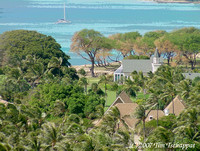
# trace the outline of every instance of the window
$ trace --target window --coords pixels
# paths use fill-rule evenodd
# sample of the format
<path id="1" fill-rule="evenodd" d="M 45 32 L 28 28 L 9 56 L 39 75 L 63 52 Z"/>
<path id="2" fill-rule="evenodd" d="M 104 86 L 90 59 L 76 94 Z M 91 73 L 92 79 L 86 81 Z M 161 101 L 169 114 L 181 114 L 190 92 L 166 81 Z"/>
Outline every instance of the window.
<path id="1" fill-rule="evenodd" d="M 165 109 L 164 112 L 167 117 L 169 114 L 169 109 Z"/>

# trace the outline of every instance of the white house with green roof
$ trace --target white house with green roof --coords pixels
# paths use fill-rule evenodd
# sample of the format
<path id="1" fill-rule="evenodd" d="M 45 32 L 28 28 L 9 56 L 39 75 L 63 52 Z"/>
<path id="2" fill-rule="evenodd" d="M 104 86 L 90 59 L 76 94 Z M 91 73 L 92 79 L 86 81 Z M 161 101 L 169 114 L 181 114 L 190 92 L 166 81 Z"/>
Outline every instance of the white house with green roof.
<path id="1" fill-rule="evenodd" d="M 119 81 L 125 79 L 123 78 L 128 79 L 126 78 L 130 77 L 131 73 L 134 71 L 141 72 L 139 71 L 143 72 L 144 75 L 148 75 L 146 74 L 151 71 L 152 72 L 154 73 L 163 63 L 163 57 L 160 56 L 157 49 L 156 49 L 153 56 L 149 59 L 136 59 L 138 60 L 134 59 L 123 59 L 122 62 L 121 66 L 114 72 L 114 81 Z"/>

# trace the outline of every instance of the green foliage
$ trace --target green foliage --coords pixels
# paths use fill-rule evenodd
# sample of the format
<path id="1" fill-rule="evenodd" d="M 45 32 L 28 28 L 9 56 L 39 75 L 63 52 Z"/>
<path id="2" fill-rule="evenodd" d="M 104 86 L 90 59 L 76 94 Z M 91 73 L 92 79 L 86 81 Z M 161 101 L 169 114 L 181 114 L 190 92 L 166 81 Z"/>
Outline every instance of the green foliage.
<path id="1" fill-rule="evenodd" d="M 147 56 L 139 55 L 140 56 L 134 55 L 130 55 L 124 58 L 125 59 L 151 59 Z"/>
<path id="2" fill-rule="evenodd" d="M 96 112 L 96 106 L 105 104 L 105 101 L 102 99 L 97 95 L 92 92 L 86 96 L 84 93 L 83 88 L 77 85 L 68 85 L 60 83 L 61 84 L 53 83 L 48 83 L 50 84 L 41 85 L 36 88 L 32 91 L 33 94 L 29 102 L 32 106 L 36 106 L 40 108 L 41 108 L 42 111 L 47 113 L 49 117 L 50 116 L 58 116 L 62 117 L 67 111 L 67 114 L 77 114 L 82 117 L 87 117 L 92 113 Z M 97 93 L 98 95 L 98 90 Z"/>
<path id="3" fill-rule="evenodd" d="M 85 76 L 86 76 L 86 72 L 82 67 L 78 72 L 80 75 Z"/>
<path id="4" fill-rule="evenodd" d="M 93 94 L 94 93 L 98 94 L 100 96 L 104 96 L 105 94 L 101 89 L 101 87 L 100 89 L 97 83 L 92 83 L 91 85 L 91 89 L 88 90 L 88 92 Z"/>
<path id="5" fill-rule="evenodd" d="M 97 112 L 96 107 L 99 105 L 103 105 L 104 107 L 105 103 L 105 100 L 101 98 L 100 98 L 96 95 L 92 94 L 94 95 L 90 95 L 87 99 L 87 100 L 85 104 L 84 112 L 87 118 L 91 113 L 96 112 Z"/>
<path id="6" fill-rule="evenodd" d="M 46 66 L 52 58 L 53 57 L 57 57 L 57 58 L 61 57 L 63 60 L 62 65 L 68 66 L 70 65 L 68 61 L 69 57 L 69 56 L 65 55 L 64 52 L 61 51 L 61 47 L 52 37 L 48 36 L 38 33 L 35 31 L 20 30 L 16 30 L 14 31 L 10 31 L 3 33 L 0 37 L 0 41 L 1 45 L 0 49 L 5 51 L 5 55 L 3 59 L 4 61 L 5 59 L 4 65 L 9 65 L 16 66 L 21 65 L 21 60 L 25 59 L 27 55 L 35 56 L 37 59 L 40 58 L 40 63 L 44 64 Z"/>

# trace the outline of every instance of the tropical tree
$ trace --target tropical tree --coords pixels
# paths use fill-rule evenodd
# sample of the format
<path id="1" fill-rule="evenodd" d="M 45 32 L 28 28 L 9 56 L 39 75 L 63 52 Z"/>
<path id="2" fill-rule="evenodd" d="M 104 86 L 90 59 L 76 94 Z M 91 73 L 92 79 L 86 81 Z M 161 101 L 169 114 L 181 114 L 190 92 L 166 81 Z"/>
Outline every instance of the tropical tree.
<path id="1" fill-rule="evenodd" d="M 60 49 L 61 47 L 55 40 L 55 39 L 50 36 L 47 36 L 39 33 L 35 31 L 21 30 L 16 30 L 12 31 L 8 31 L 1 34 L 0 38 L 0 42 L 1 44 L 0 49 L 4 51 L 5 52 L 3 56 L 3 65 L 17 66 L 21 66 L 22 64 L 22 60 L 24 60 L 28 55 L 35 56 L 36 59 L 40 59 L 40 63 L 44 65 L 46 70 L 47 65 L 52 58 L 53 57 L 61 58 L 63 59 L 62 64 L 66 66 L 70 66 L 70 63 L 68 62 L 69 56 L 68 56 Z"/>
<path id="2" fill-rule="evenodd" d="M 85 94 L 87 94 L 87 87 L 88 83 L 87 78 L 83 77 L 79 79 L 79 83 L 80 85 L 84 85 Z"/>
<path id="3" fill-rule="evenodd" d="M 100 50 L 101 50 L 104 48 L 111 49 L 112 47 L 108 41 L 102 34 L 98 32 L 93 30 L 83 29 L 82 31 L 76 32 L 72 38 L 71 51 L 76 53 L 82 57 L 82 58 L 91 62 L 91 74 L 93 78 L 94 76 L 94 68 L 96 56 Z M 83 55 L 84 54 L 86 55 Z"/>
<path id="4" fill-rule="evenodd" d="M 111 109 L 107 111 L 105 116 L 103 117 L 102 122 L 101 122 L 99 127 L 102 132 L 107 133 L 111 135 L 115 133 L 117 129 L 118 131 L 119 129 L 120 122 L 125 128 L 128 128 L 128 126 L 125 122 L 123 118 L 123 117 L 120 116 L 120 112 L 118 108 L 116 107 L 112 107 Z"/>
<path id="5" fill-rule="evenodd" d="M 150 88 L 148 92 L 150 93 L 150 95 L 148 99 L 147 98 L 148 103 L 149 104 L 147 105 L 156 106 L 157 114 L 156 120 L 157 122 L 157 128 L 158 126 L 158 122 L 159 112 L 158 111 L 160 106 L 158 105 L 160 105 L 159 101 L 160 97 L 160 94 L 163 92 L 159 89 Z"/>
<path id="6" fill-rule="evenodd" d="M 157 127 L 155 130 L 154 129 L 148 137 L 147 142 L 148 143 L 153 143 L 151 144 L 155 143 L 155 144 L 157 143 L 158 145 L 161 144 L 165 144 L 172 143 L 173 141 L 173 136 L 174 136 L 173 132 L 161 126 Z M 152 148 L 157 148 L 159 147 L 155 145 L 152 145 L 151 149 Z M 163 149 L 164 151 L 165 149 L 166 148 L 164 147 L 168 148 L 167 146 L 164 146 Z M 162 150 L 161 148 L 160 150 Z"/>
<path id="7" fill-rule="evenodd" d="M 145 35 L 144 36 L 137 39 L 135 47 L 134 47 L 136 52 L 140 55 L 151 56 L 155 50 L 156 47 L 154 43 L 155 40 L 163 36 L 166 32 L 164 31 L 154 31 L 150 32 L 145 33 Z"/>
<path id="8" fill-rule="evenodd" d="M 43 143 L 42 144 L 42 148 L 47 149 L 54 149 L 55 146 L 57 142 L 58 142 L 62 139 L 62 135 L 60 133 L 59 135 L 59 130 L 57 126 L 56 127 L 55 123 L 49 123 L 51 122 L 47 123 L 46 123 L 42 125 L 42 131 L 39 137 L 40 139 Z"/>
<path id="9" fill-rule="evenodd" d="M 85 77 L 86 75 L 86 71 L 82 68 L 78 70 L 78 73 L 83 76 Z"/>
<path id="10" fill-rule="evenodd" d="M 161 51 L 159 52 L 162 53 L 164 58 L 167 58 L 167 62 L 169 66 L 170 65 L 170 61 L 177 53 L 178 55 L 178 49 L 171 41 L 164 37 L 166 37 L 166 35 L 158 39 L 154 42 L 157 49 Z"/>
<path id="11" fill-rule="evenodd" d="M 138 123 L 137 121 L 136 126 L 140 123 L 142 123 L 143 129 L 143 139 L 145 143 L 146 140 L 146 124 L 145 126 L 146 119 L 151 111 L 152 109 L 152 107 L 153 109 L 155 105 L 150 108 L 148 106 L 144 105 L 139 105 L 136 109 L 132 116 L 136 118 L 137 120 L 138 118 Z"/>
<path id="12" fill-rule="evenodd" d="M 134 50 L 134 46 L 137 38 L 142 36 L 137 32 L 129 32 L 127 33 L 123 33 L 125 34 L 119 33 L 115 34 L 110 36 L 109 38 L 113 40 L 114 40 L 114 48 L 119 51 L 122 55 L 124 57 L 125 57 L 132 54 L 132 55 L 135 54 Z"/>
<path id="13" fill-rule="evenodd" d="M 192 27 L 189 28 L 184 28 L 174 31 L 171 34 L 170 32 L 170 37 L 169 39 L 173 44 L 177 46 L 180 51 L 180 55 L 182 56 L 190 63 L 192 71 L 195 67 L 196 63 L 196 59 L 197 55 L 200 51 L 200 34 L 199 36 L 200 31 L 199 29 Z"/>
<path id="14" fill-rule="evenodd" d="M 113 78 L 112 76 L 106 76 L 105 74 L 101 76 L 100 75 L 100 79 L 98 83 L 101 84 L 99 83 L 103 83 L 104 84 L 105 96 L 105 102 L 106 100 L 105 104 L 107 104 L 107 84 L 111 82 Z"/>
<path id="15" fill-rule="evenodd" d="M 181 81 L 180 82 L 177 87 L 177 91 L 179 95 L 180 93 L 181 98 L 185 99 L 186 101 L 190 95 L 191 90 L 192 86 L 192 81 L 190 79 L 186 79 Z"/>
<path id="16" fill-rule="evenodd" d="M 143 138 L 145 142 L 146 136 L 146 132 L 145 121 L 147 117 L 151 110 L 148 110 L 147 112 L 147 108 L 143 105 L 139 105 L 136 109 L 134 113 L 133 112 L 133 116 L 137 119 L 138 119 L 138 123 L 137 121 L 136 126 L 140 123 L 142 122 L 143 128 Z"/>
<path id="17" fill-rule="evenodd" d="M 194 150 L 199 150 L 200 148 L 200 136 L 199 131 L 200 131 L 199 127 L 200 121 L 199 117 L 200 113 L 198 108 L 194 107 L 187 109 L 181 113 L 177 120 L 176 127 L 173 131 L 175 134 L 175 143 L 184 143 L 195 144 L 195 146 Z"/>
<path id="18" fill-rule="evenodd" d="M 138 85 L 137 86 L 135 82 L 130 79 L 128 79 L 124 82 L 126 83 L 124 84 L 122 89 L 129 95 L 135 97 L 136 96 L 136 92 L 140 90 L 140 87 Z"/>

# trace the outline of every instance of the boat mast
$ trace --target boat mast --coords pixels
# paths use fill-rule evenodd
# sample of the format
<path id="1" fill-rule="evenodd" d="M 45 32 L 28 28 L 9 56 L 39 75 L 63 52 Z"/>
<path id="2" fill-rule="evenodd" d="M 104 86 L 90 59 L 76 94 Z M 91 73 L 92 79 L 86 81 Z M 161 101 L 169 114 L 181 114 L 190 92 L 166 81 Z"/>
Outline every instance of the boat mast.
<path id="1" fill-rule="evenodd" d="M 66 20 L 65 11 L 65 1 L 64 4 L 64 20 Z"/>

